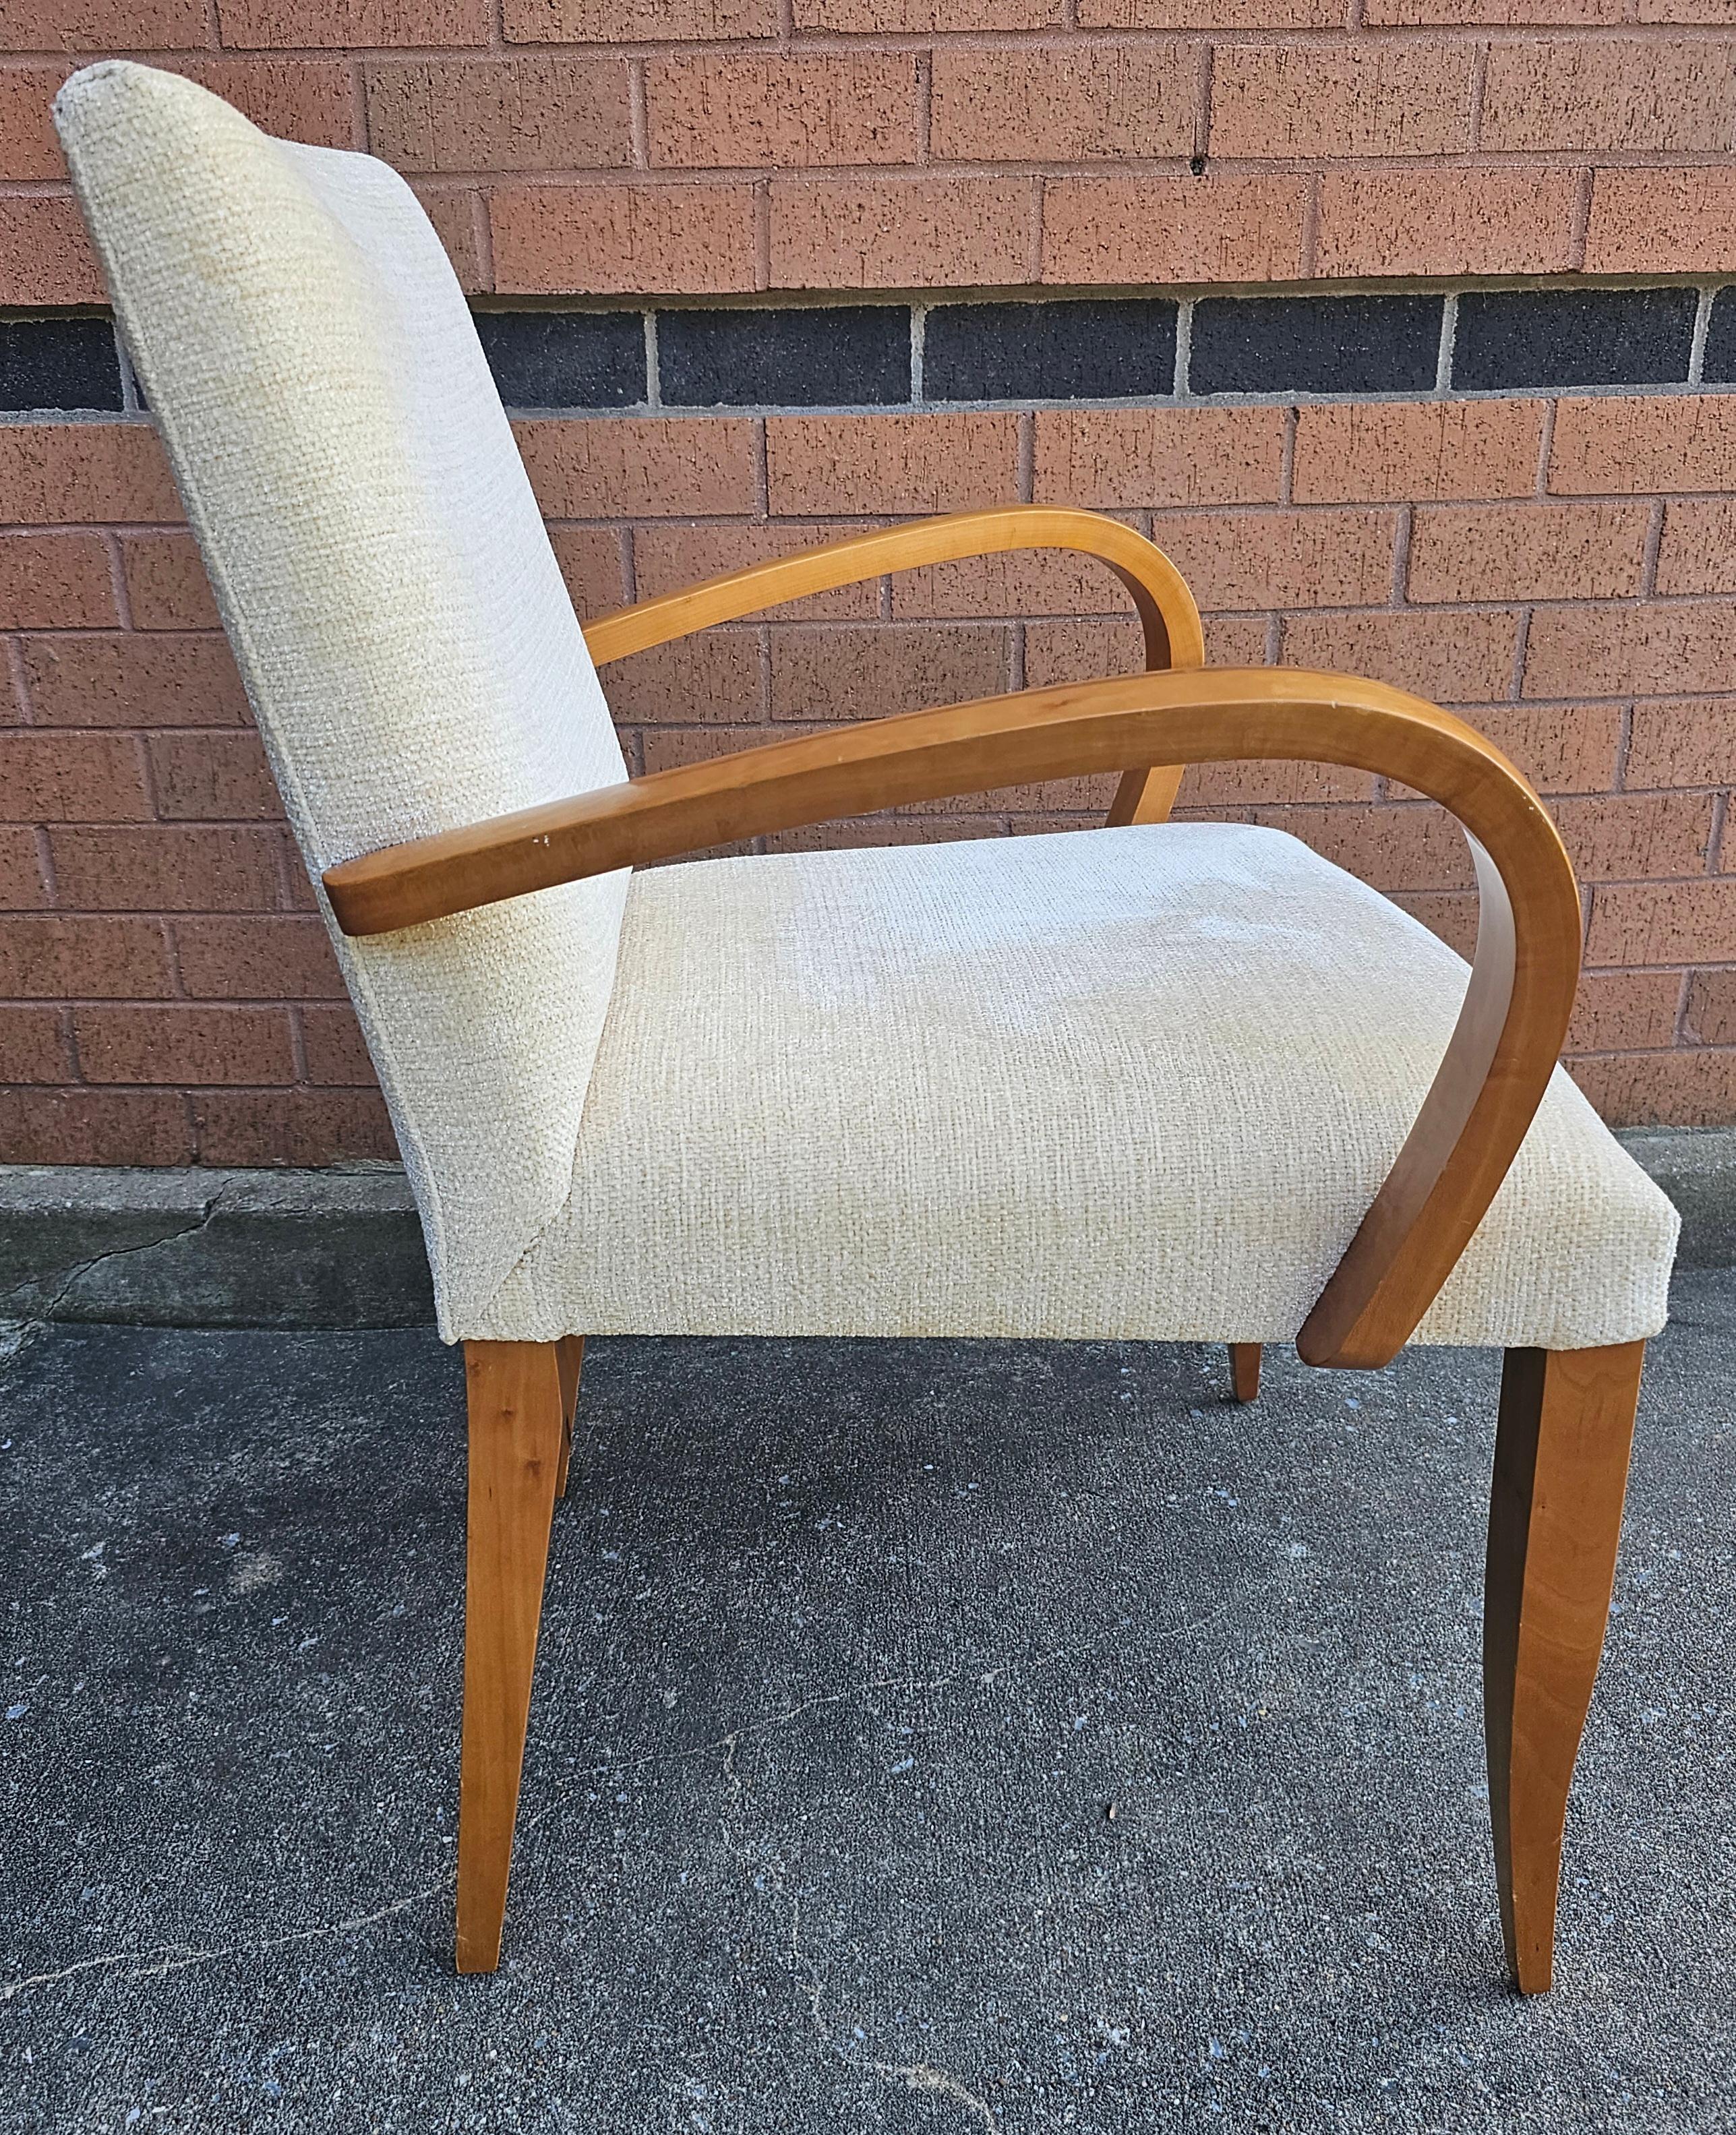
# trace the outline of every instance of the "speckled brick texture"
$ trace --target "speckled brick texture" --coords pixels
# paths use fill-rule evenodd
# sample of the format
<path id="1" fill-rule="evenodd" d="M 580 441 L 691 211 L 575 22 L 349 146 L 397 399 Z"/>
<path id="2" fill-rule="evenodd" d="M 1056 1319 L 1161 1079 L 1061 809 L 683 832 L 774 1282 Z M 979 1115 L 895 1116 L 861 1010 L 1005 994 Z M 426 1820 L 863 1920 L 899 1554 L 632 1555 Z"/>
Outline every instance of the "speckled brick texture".
<path id="1" fill-rule="evenodd" d="M 192 74 L 272 129 L 327 145 L 371 148 L 417 182 L 468 285 L 509 294 L 690 293 L 860 286 L 927 288 L 1440 274 L 1714 272 L 1736 269 L 1728 155 L 1736 142 L 1736 25 L 1724 0 L 0 0 L 0 305 L 99 303 L 101 282 L 70 206 L 45 107 L 61 77 L 79 61 L 114 50 Z"/>
<path id="2" fill-rule="evenodd" d="M 58 81 L 85 60 L 119 51 L 193 75 L 276 132 L 387 157 L 414 182 L 464 283 L 485 304 L 652 302 L 666 314 L 718 300 L 1137 298 L 1188 297 L 1410 285 L 1523 279 L 1736 278 L 1736 24 L 1724 0 L 0 0 L 0 311 L 47 317 L 104 300 L 46 112 Z M 835 413 L 825 392 L 712 414 L 617 396 L 620 414 L 529 415 L 517 428 L 574 599 L 585 614 L 890 518 L 1029 498 L 1115 512 L 1169 548 L 1199 589 L 1212 658 L 1372 671 L 1466 710 L 1536 780 L 1584 880 L 1588 973 L 1570 1042 L 1575 1073 L 1615 1121 L 1736 1120 L 1736 858 L 1724 827 L 1736 759 L 1736 300 L 1721 298 L 1662 372 L 1627 370 L 1606 393 L 1503 371 L 1501 396 L 1245 405 L 1059 404 Z M 143 420 L 41 419 L 0 419 L 0 1160 L 312 1164 L 390 1154 L 391 1141 L 158 448 Z M 831 594 L 623 664 L 606 677 L 632 763 L 648 771 L 828 722 L 1137 665 L 1138 635 L 1112 580 L 1069 559 L 967 563 Z M 1182 807 L 1281 824 L 1379 883 L 1462 946 L 1475 913 L 1463 851 L 1423 802 L 1360 774 L 1258 764 L 1191 772 Z M 1098 821 L 1107 790 L 1077 781 L 949 803 L 784 840 L 1008 835 Z M 983 377 L 992 325 L 955 312 L 960 377 Z M 1207 313 L 1181 329 L 1195 392 L 1209 391 Z M 1463 295 L 1454 363 L 1470 365 L 1475 317 Z"/>
<path id="3" fill-rule="evenodd" d="M 1206 612 L 1210 656 L 1224 663 L 1286 661 L 1380 675 L 1462 709 L 1508 751 L 1546 796 L 1585 885 L 1588 979 L 1569 1043 L 1576 1075 L 1613 1121 L 1716 1123 L 1735 1114 L 1736 858 L 1725 837 L 1726 789 L 1736 776 L 1736 593 L 1728 399 L 1680 394 L 1436 403 L 537 419 L 519 430 L 576 602 L 586 613 L 902 515 L 1020 497 L 1112 511 L 1161 543 L 1187 573 Z M 12 687 L 0 737 L 0 997 L 9 1002 L 0 1149 L 9 1160 L 317 1162 L 390 1154 L 390 1133 L 286 832 L 190 537 L 178 524 L 149 431 L 126 422 L 0 428 L 8 532 L 0 533 L 0 608 Z M 1034 556 L 960 564 L 834 593 L 625 661 L 605 674 L 631 762 L 650 772 L 822 725 L 1137 665 L 1137 633 L 1113 580 L 1077 559 Z M 1190 772 L 1181 807 L 1283 826 L 1393 893 L 1462 946 L 1475 918 L 1462 845 L 1427 803 L 1360 773 L 1255 764 Z M 783 841 L 1006 835 L 1100 821 L 1108 785 L 1077 780 L 933 806 Z"/>

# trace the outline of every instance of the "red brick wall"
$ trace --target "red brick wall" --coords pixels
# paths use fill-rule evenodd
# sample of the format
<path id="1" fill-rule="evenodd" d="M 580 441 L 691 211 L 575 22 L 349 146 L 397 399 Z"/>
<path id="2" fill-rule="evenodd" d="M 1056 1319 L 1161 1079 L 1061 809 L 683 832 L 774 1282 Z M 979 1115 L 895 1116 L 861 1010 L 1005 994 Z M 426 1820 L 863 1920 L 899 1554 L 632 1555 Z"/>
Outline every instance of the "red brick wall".
<path id="1" fill-rule="evenodd" d="M 482 291 L 691 293 L 788 288 L 1239 282 L 1316 277 L 1707 271 L 1736 268 L 1736 22 L 1728 0 L 0 0 L 0 303 L 100 302 L 103 288 L 65 194 L 46 105 L 70 64 L 109 51 L 188 71 L 273 129 L 329 145 L 371 148 L 417 177 L 469 285 Z"/>
<path id="2" fill-rule="evenodd" d="M 278 131 L 381 152 L 415 175 L 469 287 L 504 293 L 700 295 L 764 290 L 1224 287 L 1324 278 L 1717 274 L 1736 269 L 1736 49 L 1725 0 L 0 0 L 0 306 L 100 303 L 45 114 L 54 86 L 76 59 L 119 51 L 190 70 Z M 1091 406 L 967 413 L 593 417 L 521 424 L 527 458 L 580 610 L 591 612 L 866 521 L 1021 497 L 1123 515 L 1172 553 L 1197 588 L 1217 661 L 1290 660 L 1375 673 L 1467 710 L 1531 775 L 1555 811 L 1587 888 L 1588 973 L 1571 1041 L 1577 1074 L 1612 1121 L 1736 1119 L 1736 850 L 1722 844 L 1736 750 L 1736 393 L 1680 391 L 1278 406 Z M 385 1118 L 152 433 L 127 419 L 0 423 L 0 608 L 10 685 L 0 707 L 0 1160 L 249 1164 L 390 1153 Z M 623 664 L 605 675 L 633 764 L 647 770 L 775 733 L 1136 663 L 1135 635 L 1111 580 L 1074 561 L 1003 558 L 847 591 Z M 1283 824 L 1465 941 L 1473 906 L 1462 843 L 1435 810 L 1356 774 L 1255 766 L 1189 774 L 1186 806 Z M 997 834 L 1092 821 L 1107 792 L 1083 782 L 855 825 L 871 838 Z"/>

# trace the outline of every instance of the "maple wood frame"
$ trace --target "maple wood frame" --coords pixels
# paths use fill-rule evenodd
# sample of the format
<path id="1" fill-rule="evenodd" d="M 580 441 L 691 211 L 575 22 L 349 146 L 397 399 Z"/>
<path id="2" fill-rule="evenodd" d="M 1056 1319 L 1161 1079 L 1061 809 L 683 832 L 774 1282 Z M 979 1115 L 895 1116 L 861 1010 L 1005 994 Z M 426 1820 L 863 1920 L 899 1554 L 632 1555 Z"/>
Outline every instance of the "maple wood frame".
<path id="1" fill-rule="evenodd" d="M 1307 1363 L 1360 1369 L 1384 1366 L 1415 1330 L 1490 1205 L 1533 1117 L 1558 1058 L 1577 985 L 1580 945 L 1578 890 L 1554 825 L 1520 773 L 1471 727 L 1425 702 L 1370 680 L 1295 670 L 1205 670 L 1199 613 L 1181 575 L 1157 549 L 1119 522 L 1079 511 L 1026 506 L 924 520 L 759 564 L 596 619 L 584 634 L 599 665 L 812 593 L 904 569 L 1018 549 L 1060 548 L 1097 556 L 1130 592 L 1144 630 L 1145 674 L 1004 695 L 778 742 L 361 856 L 327 870 L 323 883 L 340 927 L 355 936 L 387 932 L 565 882 L 808 824 L 1030 781 L 1120 771 L 1111 824 L 1163 821 L 1187 763 L 1258 758 L 1327 762 L 1398 779 L 1450 809 L 1470 840 L 1481 898 L 1477 950 L 1462 1014 L 1409 1136 L 1297 1339 Z M 1508 1966 L 1522 1992 L 1549 1985 L 1559 1857 L 1569 1782 L 1607 1621 L 1644 1343 L 1574 1352 L 1509 1351 L 1504 1373 L 1486 1576 L 1484 1682 L 1496 1866 Z M 497 1963 L 553 1498 L 565 1489 L 582 1343 L 467 1343 L 471 1447 L 465 1699 L 458 1909 L 458 1969 L 491 1971 Z M 1233 1346 L 1235 1397 L 1258 1394 L 1258 1345 Z"/>

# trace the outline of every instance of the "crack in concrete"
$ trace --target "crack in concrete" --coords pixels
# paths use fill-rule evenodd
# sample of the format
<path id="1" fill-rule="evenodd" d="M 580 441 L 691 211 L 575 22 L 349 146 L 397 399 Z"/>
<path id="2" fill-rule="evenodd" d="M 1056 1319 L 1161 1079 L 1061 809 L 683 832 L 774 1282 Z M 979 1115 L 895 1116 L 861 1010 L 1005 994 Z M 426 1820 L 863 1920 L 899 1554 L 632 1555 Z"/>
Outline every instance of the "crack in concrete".
<path id="1" fill-rule="evenodd" d="M 374 1911 L 263 1939 L 204 1949 L 181 1943 L 83 1959 L 61 1969 L 0 1982 L 0 2006 L 27 1988 L 63 1982 L 83 1973 L 134 1964 L 130 1980 L 153 1978 L 227 1958 L 262 1954 L 299 1943 L 356 1933 L 453 1889 L 452 1874 L 390 1902 Z M 978 1671 L 959 1669 L 933 1678 L 880 1677 L 810 1697 L 783 1710 L 738 1724 L 710 1741 L 673 1752 L 660 1751 L 588 1768 L 587 1779 L 616 1777 L 662 1765 L 685 1763 L 722 1753 L 722 1775 L 739 1809 L 747 1792 L 736 1766 L 736 1753 L 743 1738 L 790 1725 L 814 1710 L 882 1690 L 909 1696 L 953 1688 L 971 1679 L 985 1689 L 1021 1664 L 1014 1659 Z M 815 2022 L 832 2050 L 851 2065 L 958 2103 L 977 2114 L 994 2135 L 1000 2127 L 990 2108 L 950 2075 L 924 2063 L 895 2064 L 849 2055 L 826 2031 L 815 1998 Z M 1057 1646 L 1029 1658 L 1024 1665 L 1039 1670 L 1064 1657 L 1079 1658 L 1107 1644 L 1115 1632 L 1108 1629 L 1084 1647 Z M 1174 1624 L 1156 1635 L 1166 1643 L 1193 1634 L 1224 1619 L 1229 1605 L 1225 1600 L 1200 1617 Z M 558 1795 L 518 1820 L 519 1841 L 568 1805 L 565 1795 Z M 165 1242 L 166 1239 L 99 1256 L 70 1274 L 67 1284 L 102 1261 Z M 210 1222 L 223 1197 L 220 1187 L 198 1221 L 172 1236 L 187 1235 Z M 817 1998 L 822 1990 L 817 1973 L 796 1947 L 793 1919 L 792 1953 L 808 1966 L 810 1990 Z"/>
<path id="2" fill-rule="evenodd" d="M 358 1933 L 437 1895 L 445 1886 L 437 1883 L 386 1904 L 375 1911 L 258 1940 L 204 1949 L 187 1944 L 165 1944 L 82 1959 L 59 1970 L 27 1976 L 0 1983 L 0 2006 L 27 1989 L 63 1982 L 84 1973 L 131 1965 L 138 1968 L 124 1975 L 129 1979 L 153 1978 L 226 1958 L 259 1955 L 306 1942 Z"/>
<path id="3" fill-rule="evenodd" d="M 46 1303 L 22 1312 L 12 1323 L 32 1333 L 55 1322 L 59 1309 L 76 1285 L 95 1269 L 107 1263 L 156 1250 L 180 1238 L 194 1236 L 206 1228 L 224 1203 L 227 1186 L 220 1183 L 201 1205 L 198 1214 L 158 1236 L 90 1256 L 68 1269 Z M 8 1290 L 0 1303 L 9 1305 L 41 1278 L 27 1277 Z"/>
<path id="4" fill-rule="evenodd" d="M 799 1946 L 800 1900 L 793 1905 L 790 1932 L 790 1965 L 808 2006 L 814 2029 L 828 2050 L 846 2066 L 904 2086 L 909 2089 L 936 2096 L 958 2106 L 978 2121 L 992 2135 L 1000 2135 L 1000 2123 L 991 2105 L 948 2071 L 926 2061 L 895 2064 L 866 2053 L 853 2053 L 836 2039 L 826 2023 L 822 2008 L 825 1989 L 815 1963 Z"/>

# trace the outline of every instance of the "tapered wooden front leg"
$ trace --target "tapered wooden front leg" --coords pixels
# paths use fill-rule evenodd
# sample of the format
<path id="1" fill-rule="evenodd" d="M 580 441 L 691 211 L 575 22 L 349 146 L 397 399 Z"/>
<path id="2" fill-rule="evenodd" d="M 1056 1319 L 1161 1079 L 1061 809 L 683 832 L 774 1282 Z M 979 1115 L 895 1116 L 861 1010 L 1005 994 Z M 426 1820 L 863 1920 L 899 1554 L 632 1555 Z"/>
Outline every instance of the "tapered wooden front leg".
<path id="1" fill-rule="evenodd" d="M 1252 1403 L 1258 1396 L 1263 1349 L 1260 1344 L 1244 1343 L 1229 1345 L 1232 1390 L 1234 1400 L 1239 1403 Z"/>
<path id="2" fill-rule="evenodd" d="M 466 1633 L 455 1961 L 459 1973 L 491 1972 L 497 1966 L 563 1424 L 562 1384 L 555 1343 L 472 1342 L 465 1343 L 469 1436 Z"/>
<path id="3" fill-rule="evenodd" d="M 1571 1778 L 1602 1649 L 1612 1592 L 1644 1343 L 1578 1351 L 1508 1350 L 1504 1364 L 1489 1529 L 1483 1641 L 1486 1728 L 1495 1857 L 1509 1972 L 1523 1993 L 1541 1992 L 1550 1986 L 1561 1847 Z"/>
<path id="4" fill-rule="evenodd" d="M 567 1492 L 576 1405 L 581 1374 L 584 1342 L 581 1336 L 562 1337 L 555 1344 L 560 1382 L 562 1418 L 561 1445 L 556 1482 L 556 1496 L 564 1498 Z"/>

